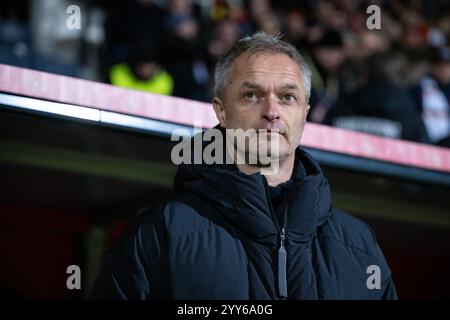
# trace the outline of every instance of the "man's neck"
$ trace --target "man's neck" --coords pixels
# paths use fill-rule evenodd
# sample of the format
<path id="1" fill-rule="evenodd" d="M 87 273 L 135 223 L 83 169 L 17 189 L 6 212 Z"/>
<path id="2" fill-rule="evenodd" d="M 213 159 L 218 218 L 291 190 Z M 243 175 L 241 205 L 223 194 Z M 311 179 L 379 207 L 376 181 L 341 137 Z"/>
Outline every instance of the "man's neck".
<path id="1" fill-rule="evenodd" d="M 295 152 L 286 158 L 280 159 L 279 164 L 278 171 L 274 174 L 266 174 L 264 175 L 266 179 L 269 186 L 276 186 L 283 183 L 287 181 L 291 178 L 293 171 L 295 159 Z M 238 170 L 244 173 L 248 174 L 252 174 L 261 171 L 261 167 L 253 165 L 241 164 L 236 164 Z"/>

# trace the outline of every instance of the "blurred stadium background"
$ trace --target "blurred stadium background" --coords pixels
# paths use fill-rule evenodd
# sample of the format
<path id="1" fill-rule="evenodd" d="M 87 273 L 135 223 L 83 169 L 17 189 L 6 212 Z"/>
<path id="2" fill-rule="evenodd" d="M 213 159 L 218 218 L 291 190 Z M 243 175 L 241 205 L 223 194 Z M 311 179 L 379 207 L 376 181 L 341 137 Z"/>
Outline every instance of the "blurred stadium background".
<path id="1" fill-rule="evenodd" d="M 214 125 L 211 107 L 213 69 L 216 61 L 240 37 L 261 30 L 273 33 L 278 31 L 306 57 L 313 69 L 313 89 L 304 145 L 321 163 L 334 191 L 334 204 L 355 214 L 373 227 L 392 269 L 400 299 L 450 299 L 450 2 L 417 0 L 379 1 L 345 0 L 270 1 L 266 0 L 136 0 L 129 1 L 21 0 L 2 0 L 0 7 L 0 194 L 0 292 L 3 297 L 31 299 L 80 299 L 85 297 L 102 257 L 133 216 L 146 207 L 154 205 L 168 194 L 176 168 L 170 163 L 170 131 L 177 126 L 191 129 L 195 121 L 202 121 L 205 127 Z M 68 290 L 66 286 L 66 267 L 74 264 L 82 268 L 82 290 Z M 373 3 L 381 8 L 381 30 L 368 30 L 366 8 Z M 75 11 L 66 11 L 73 4 L 80 8 L 80 29 L 68 29 L 67 22 Z"/>

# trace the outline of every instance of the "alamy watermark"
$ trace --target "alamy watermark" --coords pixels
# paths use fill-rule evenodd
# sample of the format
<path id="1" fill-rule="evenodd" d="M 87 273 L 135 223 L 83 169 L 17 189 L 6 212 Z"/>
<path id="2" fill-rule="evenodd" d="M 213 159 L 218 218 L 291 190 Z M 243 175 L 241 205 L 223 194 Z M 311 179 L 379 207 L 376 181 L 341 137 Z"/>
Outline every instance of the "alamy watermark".
<path id="1" fill-rule="evenodd" d="M 377 265 L 369 265 L 367 268 L 366 273 L 371 275 L 367 278 L 366 285 L 369 290 L 380 289 L 381 289 L 381 271 L 379 266 Z"/>
<path id="2" fill-rule="evenodd" d="M 67 277 L 66 283 L 66 287 L 70 290 L 76 289 L 80 290 L 81 288 L 81 270 L 79 266 L 77 265 L 71 265 L 67 267 L 66 272 L 66 273 L 70 275 Z"/>
<path id="3" fill-rule="evenodd" d="M 366 22 L 366 26 L 369 30 L 373 30 L 375 29 L 380 30 L 381 28 L 381 10 L 379 6 L 377 5 L 371 5 L 367 7 L 366 12 L 368 14 L 372 14 L 367 18 Z"/>
<path id="4" fill-rule="evenodd" d="M 66 26 L 68 29 L 75 30 L 80 30 L 81 28 L 81 10 L 79 6 L 77 5 L 71 5 L 66 8 L 66 13 L 69 15 L 66 20 Z"/>
<path id="5" fill-rule="evenodd" d="M 172 163 L 176 165 L 185 164 L 227 164 L 248 165 L 260 168 L 261 174 L 266 175 L 276 174 L 278 172 L 280 159 L 280 140 L 284 138 L 284 132 L 277 129 L 224 129 L 222 130 L 214 128 L 207 130 L 200 134 L 196 134 L 192 140 L 190 133 L 187 129 L 177 128 L 172 133 L 171 140 L 179 142 L 172 148 L 171 155 Z M 201 128 L 195 127 L 194 132 L 200 132 Z"/>

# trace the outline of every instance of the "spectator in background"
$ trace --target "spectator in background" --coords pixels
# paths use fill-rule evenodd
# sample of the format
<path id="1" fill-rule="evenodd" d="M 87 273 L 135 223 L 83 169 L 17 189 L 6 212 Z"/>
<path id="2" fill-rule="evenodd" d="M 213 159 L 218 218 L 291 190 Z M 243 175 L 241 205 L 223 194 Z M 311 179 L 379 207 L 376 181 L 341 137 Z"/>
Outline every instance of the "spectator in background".
<path id="1" fill-rule="evenodd" d="M 343 41 L 340 33 L 333 30 L 327 30 L 319 41 L 313 45 L 312 61 L 309 61 L 312 71 L 312 90 L 310 103 L 311 108 L 309 120 L 313 122 L 324 122 L 327 114 L 331 109 L 338 108 L 344 98 L 346 90 L 344 81 L 341 72 L 341 68 L 345 60 L 345 56 L 343 48 Z"/>
<path id="2" fill-rule="evenodd" d="M 106 81 L 110 80 L 109 73 L 111 66 L 130 59 L 134 46 L 140 42 L 150 44 L 156 47 L 161 46 L 161 39 L 163 32 L 164 20 L 166 16 L 166 9 L 160 6 L 153 0 L 135 0 L 129 1 L 109 0 L 104 2 L 104 7 L 106 12 L 105 31 L 106 35 L 101 62 L 102 78 Z"/>
<path id="3" fill-rule="evenodd" d="M 421 118 L 415 107 L 414 101 L 402 82 L 407 65 L 407 58 L 402 54 L 381 53 L 371 56 L 367 62 L 367 67 L 369 71 L 367 83 L 364 85 L 348 98 L 345 107 L 330 115 L 331 123 L 335 126 L 352 130 L 361 131 L 388 137 L 423 142 L 429 142 L 428 136 Z"/>
<path id="4" fill-rule="evenodd" d="M 174 81 L 174 88 L 173 95 L 179 97 L 201 100 L 205 99 L 204 94 L 209 78 L 208 70 L 204 62 L 204 47 L 200 33 L 200 14 L 199 7 L 193 5 L 191 0 L 170 0 L 168 6 L 168 11 L 166 19 L 164 23 L 164 34 L 161 45 L 163 61 L 164 66 L 173 77 Z"/>
<path id="5" fill-rule="evenodd" d="M 218 23 L 212 36 L 208 44 L 208 51 L 210 58 L 212 62 L 212 68 L 220 57 L 229 50 L 234 43 L 239 39 L 240 35 L 240 31 L 237 22 L 231 19 L 227 19 L 222 21 Z"/>
<path id="6" fill-rule="evenodd" d="M 450 147 L 450 49 L 446 47 L 436 47 L 431 49 L 430 65 L 428 74 L 422 77 L 419 83 L 413 90 L 418 112 L 420 113 L 424 122 L 429 136 L 432 143 L 443 146 Z"/>
<path id="7" fill-rule="evenodd" d="M 4 1 L 2 10 L 0 12 L 0 63 L 18 66 L 28 68 L 34 68 L 34 52 L 32 52 L 31 35 L 30 29 L 28 25 L 28 4 L 23 0 L 18 1 Z"/>
<path id="8" fill-rule="evenodd" d="M 120 63 L 113 66 L 110 70 L 110 82 L 115 85 L 132 89 L 166 95 L 171 95 L 173 91 L 173 81 L 172 77 L 168 72 L 164 70 L 158 62 L 158 55 L 156 49 L 149 45 L 141 45 L 135 47 L 134 51 L 129 59 L 128 63 Z"/>
<path id="9" fill-rule="evenodd" d="M 287 13 L 287 15 L 285 23 L 285 27 L 286 31 L 284 39 L 288 42 L 295 46 L 298 50 L 302 50 L 308 48 L 307 31 L 307 23 L 305 15 L 300 11 L 294 10 Z"/>
<path id="10" fill-rule="evenodd" d="M 390 49 L 390 45 L 388 37 L 383 32 L 375 30 L 376 31 L 370 30 L 365 30 L 358 34 L 358 45 L 355 49 L 355 54 L 359 54 L 362 58 L 366 58 L 378 53 L 386 52 Z"/>
<path id="11" fill-rule="evenodd" d="M 66 9 L 71 3 L 65 0 L 34 0 L 26 1 L 22 0 L 16 1 L 7 0 L 1 2 L 0 25 L 0 63 L 4 63 L 59 74 L 71 76 L 80 76 L 80 49 L 82 45 L 82 33 L 78 30 L 74 30 L 66 28 Z"/>
<path id="12" fill-rule="evenodd" d="M 274 11 L 269 0 L 250 0 L 249 5 L 249 12 L 250 18 L 253 23 L 253 30 L 260 30 L 270 34 L 278 33 L 281 29 L 281 25 L 279 17 Z"/>
<path id="13" fill-rule="evenodd" d="M 35 63 L 38 69 L 48 72 L 68 75 L 73 76 L 79 76 L 81 72 L 80 60 L 81 56 L 81 48 L 83 44 L 82 31 L 86 24 L 81 18 L 81 29 L 69 29 L 66 25 L 67 15 L 66 10 L 70 5 L 74 4 L 82 6 L 82 2 L 78 1 L 60 0 L 31 0 L 31 19 L 30 24 L 33 35 L 33 45 L 37 54 Z"/>
<path id="14" fill-rule="evenodd" d="M 317 1 L 316 9 L 315 12 L 318 19 L 320 21 L 326 26 L 331 29 L 336 30 L 344 31 L 348 23 L 348 18 L 341 9 L 342 3 L 341 4 L 337 1 Z"/>

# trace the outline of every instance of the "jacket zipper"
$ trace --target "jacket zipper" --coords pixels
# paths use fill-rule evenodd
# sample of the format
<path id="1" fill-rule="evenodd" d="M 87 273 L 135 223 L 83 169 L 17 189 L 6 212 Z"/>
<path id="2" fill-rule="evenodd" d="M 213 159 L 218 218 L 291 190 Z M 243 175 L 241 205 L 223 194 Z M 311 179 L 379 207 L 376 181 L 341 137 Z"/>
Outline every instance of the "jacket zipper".
<path id="1" fill-rule="evenodd" d="M 285 248 L 285 244 L 284 244 L 286 236 L 285 235 L 285 228 L 281 228 L 280 241 L 280 246 L 278 250 L 278 281 L 279 293 L 280 297 L 285 298 L 289 297 L 288 296 L 287 287 L 287 253 Z"/>
<path id="2" fill-rule="evenodd" d="M 280 239 L 280 244 L 278 248 L 278 293 L 281 299 L 285 299 L 288 297 L 287 282 L 287 252 L 285 246 L 286 235 L 287 217 L 287 206 L 285 207 L 283 225 L 282 229 L 280 227 L 272 206 L 272 203 L 269 191 L 269 187 L 266 180 L 264 179 L 266 187 L 266 194 L 269 206 L 269 209 L 272 216 L 273 221 L 277 229 Z"/>

